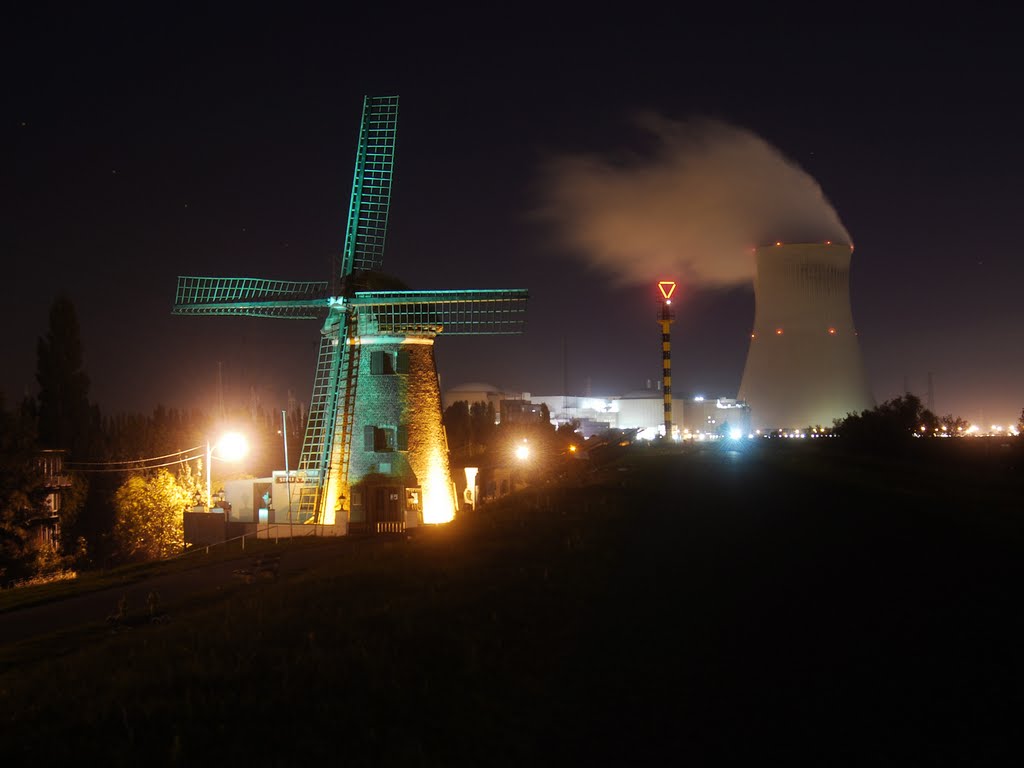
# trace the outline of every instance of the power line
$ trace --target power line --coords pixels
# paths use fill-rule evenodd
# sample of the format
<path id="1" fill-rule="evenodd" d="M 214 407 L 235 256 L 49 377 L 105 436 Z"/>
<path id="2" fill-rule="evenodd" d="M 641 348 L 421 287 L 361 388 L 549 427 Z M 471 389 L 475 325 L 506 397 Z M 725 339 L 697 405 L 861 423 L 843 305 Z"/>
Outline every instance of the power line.
<path id="1" fill-rule="evenodd" d="M 160 456 L 129 460 L 122 460 L 103 462 L 69 462 L 64 465 L 69 471 L 86 472 L 120 472 L 144 470 L 171 466 L 200 458 L 204 456 L 205 447 L 201 445 L 173 453 Z M 164 463 L 150 464 L 164 459 L 173 459 Z"/>
<path id="2" fill-rule="evenodd" d="M 71 471 L 86 473 L 111 472 L 123 472 L 138 471 L 159 468 L 181 464 L 196 459 L 201 458 L 204 454 L 198 454 L 194 456 L 183 457 L 177 460 L 159 464 L 133 466 L 102 468 L 82 468 L 72 465 L 66 465 L 66 468 Z M 140 461 L 146 461 L 145 459 Z"/>
<path id="3" fill-rule="evenodd" d="M 123 464 L 135 462 L 151 461 L 155 461 L 197 451 L 202 449 L 205 450 L 205 446 L 200 445 L 191 448 L 160 456 L 130 460 L 120 460 L 101 462 L 70 462 L 67 464 L 73 464 L 77 466 L 107 466 L 115 464 Z"/>

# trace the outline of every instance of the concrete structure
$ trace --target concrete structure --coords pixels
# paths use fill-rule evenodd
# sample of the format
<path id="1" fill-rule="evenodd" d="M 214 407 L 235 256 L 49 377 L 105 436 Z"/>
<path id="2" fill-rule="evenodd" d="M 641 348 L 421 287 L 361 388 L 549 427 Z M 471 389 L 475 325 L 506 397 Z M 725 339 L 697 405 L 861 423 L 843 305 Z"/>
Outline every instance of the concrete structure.
<path id="1" fill-rule="evenodd" d="M 785 429 L 815 426 L 828 427 L 848 413 L 875 407 L 864 371 L 850 304 L 850 263 L 853 246 L 845 244 L 822 243 L 780 244 L 755 248 L 755 320 L 738 399 L 749 403 L 753 429 Z"/>

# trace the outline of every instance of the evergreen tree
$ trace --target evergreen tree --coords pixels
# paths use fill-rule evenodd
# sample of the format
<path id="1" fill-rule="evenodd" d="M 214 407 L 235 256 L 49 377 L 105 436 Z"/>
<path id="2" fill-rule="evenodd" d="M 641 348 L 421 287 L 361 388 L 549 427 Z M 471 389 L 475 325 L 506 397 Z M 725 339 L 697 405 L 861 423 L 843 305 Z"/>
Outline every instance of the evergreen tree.
<path id="1" fill-rule="evenodd" d="M 90 404 L 88 397 L 90 382 L 84 368 L 79 325 L 75 309 L 70 299 L 60 295 L 50 308 L 48 332 L 37 342 L 38 424 L 38 437 L 40 446 L 66 450 L 70 459 L 80 461 L 90 458 L 92 441 L 96 433 L 98 413 Z"/>

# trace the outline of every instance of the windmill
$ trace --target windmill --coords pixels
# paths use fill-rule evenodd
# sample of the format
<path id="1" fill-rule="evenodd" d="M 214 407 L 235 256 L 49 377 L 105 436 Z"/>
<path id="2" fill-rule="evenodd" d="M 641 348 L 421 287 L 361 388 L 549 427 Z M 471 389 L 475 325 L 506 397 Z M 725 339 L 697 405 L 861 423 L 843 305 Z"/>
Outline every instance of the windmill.
<path id="1" fill-rule="evenodd" d="M 299 282 L 256 278 L 179 276 L 173 315 L 226 315 L 323 320 L 318 357 L 297 479 L 300 486 L 297 522 L 338 526 L 339 531 L 391 532 L 416 524 L 451 521 L 456 509 L 455 489 L 450 470 L 433 345 L 436 335 L 514 334 L 523 332 L 528 292 L 522 289 L 414 291 L 394 288 L 380 272 L 388 217 L 398 114 L 398 96 L 368 97 L 364 100 L 344 246 L 329 282 Z"/>

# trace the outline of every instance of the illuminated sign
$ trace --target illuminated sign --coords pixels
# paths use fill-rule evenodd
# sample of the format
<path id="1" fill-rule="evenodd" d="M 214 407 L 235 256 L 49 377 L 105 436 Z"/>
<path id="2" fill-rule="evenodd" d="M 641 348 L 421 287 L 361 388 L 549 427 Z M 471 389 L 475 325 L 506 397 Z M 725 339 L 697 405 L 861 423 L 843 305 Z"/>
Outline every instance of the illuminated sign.
<path id="1" fill-rule="evenodd" d="M 659 281 L 658 287 L 664 299 L 667 300 L 671 299 L 676 287 L 676 283 L 673 281 Z"/>

